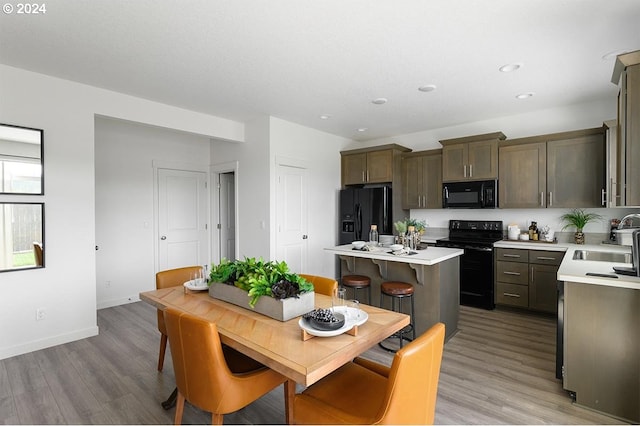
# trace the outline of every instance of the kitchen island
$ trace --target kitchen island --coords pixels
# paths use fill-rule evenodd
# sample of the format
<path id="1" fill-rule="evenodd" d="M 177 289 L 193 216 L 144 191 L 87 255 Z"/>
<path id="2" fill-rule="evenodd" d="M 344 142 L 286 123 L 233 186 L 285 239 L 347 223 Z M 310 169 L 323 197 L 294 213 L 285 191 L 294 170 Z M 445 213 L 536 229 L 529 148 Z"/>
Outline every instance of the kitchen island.
<path id="1" fill-rule="evenodd" d="M 630 263 L 578 259 L 582 257 L 589 258 L 592 252 L 595 260 L 600 252 L 623 254 L 631 252 L 629 247 L 592 245 L 582 246 L 570 244 L 558 272 L 558 279 L 564 289 L 563 360 L 563 388 L 573 393 L 576 403 L 617 417 L 633 423 L 640 423 L 640 278 L 616 274 L 612 266 L 631 267 Z"/>
<path id="2" fill-rule="evenodd" d="M 351 245 L 343 245 L 325 249 L 325 251 L 339 256 L 341 276 L 356 274 L 371 277 L 371 305 L 380 306 L 380 285 L 386 281 L 400 281 L 409 283 L 414 286 L 415 315 L 414 319 L 416 335 L 422 334 L 439 321 L 446 325 L 446 341 L 457 332 L 459 309 L 459 257 L 465 252 L 461 249 L 433 247 L 415 251 L 414 254 L 394 255 L 389 248 L 379 247 L 370 251 L 353 249 Z"/>

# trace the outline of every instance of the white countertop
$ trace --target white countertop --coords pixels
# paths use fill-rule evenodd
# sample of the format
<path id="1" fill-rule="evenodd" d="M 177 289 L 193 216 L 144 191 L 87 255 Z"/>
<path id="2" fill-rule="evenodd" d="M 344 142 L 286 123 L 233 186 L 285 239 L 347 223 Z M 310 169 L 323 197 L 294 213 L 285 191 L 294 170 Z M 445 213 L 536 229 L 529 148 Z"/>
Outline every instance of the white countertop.
<path id="1" fill-rule="evenodd" d="M 572 243 L 547 243 L 520 241 L 505 240 L 494 243 L 494 247 L 499 248 L 531 249 L 536 250 L 561 251 L 566 252 L 558 271 L 557 277 L 558 281 L 568 281 L 588 284 L 601 285 L 625 288 L 640 289 L 640 278 L 618 274 L 613 271 L 613 266 L 620 266 L 631 267 L 631 264 L 598 261 L 580 260 L 574 260 L 573 257 L 576 250 L 629 253 L 631 252 L 631 247 L 612 244 L 592 244 L 580 245 Z M 619 277 L 617 278 L 602 277 L 586 275 L 588 273 L 606 274 Z"/>
<path id="2" fill-rule="evenodd" d="M 635 289 L 640 290 L 640 277 L 636 277 L 617 274 L 613 271 L 613 266 L 618 266 L 631 267 L 631 264 L 598 261 L 580 260 L 574 260 L 573 257 L 576 250 L 630 253 L 630 247 L 626 246 L 608 245 L 583 245 L 569 244 L 567 250 L 558 272 L 557 279 L 560 281 L 568 281 L 589 284 Z M 586 275 L 588 273 L 606 274 L 619 277 L 617 278 L 599 277 Z"/>
<path id="3" fill-rule="evenodd" d="M 391 254 L 391 250 L 386 247 L 381 247 L 377 248 L 373 251 L 355 250 L 348 244 L 324 249 L 325 251 L 340 255 L 382 260 L 406 263 L 429 265 L 434 265 L 444 261 L 464 254 L 464 250 L 460 249 L 443 248 L 439 247 L 429 247 L 426 249 L 416 251 L 416 254 L 396 255 Z"/>
<path id="4" fill-rule="evenodd" d="M 503 248 L 526 249 L 538 250 L 557 251 L 566 251 L 569 246 L 576 246 L 576 244 L 562 243 L 556 243 L 534 242 L 530 241 L 510 240 L 502 240 L 494 243 L 494 248 Z"/>

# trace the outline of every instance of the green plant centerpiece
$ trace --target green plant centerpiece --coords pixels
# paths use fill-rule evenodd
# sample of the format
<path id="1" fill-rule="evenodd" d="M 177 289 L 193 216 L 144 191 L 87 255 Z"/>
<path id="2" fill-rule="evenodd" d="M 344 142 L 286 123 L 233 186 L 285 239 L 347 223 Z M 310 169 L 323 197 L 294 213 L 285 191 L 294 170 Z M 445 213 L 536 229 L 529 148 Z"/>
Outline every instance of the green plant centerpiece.
<path id="1" fill-rule="evenodd" d="M 585 244 L 583 229 L 590 222 L 599 220 L 603 217 L 599 214 L 591 212 L 587 212 L 583 209 L 576 208 L 561 216 L 561 219 L 566 223 L 563 230 L 569 227 L 575 227 L 576 231 L 574 235 L 574 240 L 576 244 Z"/>
<path id="2" fill-rule="evenodd" d="M 261 296 L 267 296 L 279 300 L 290 298 L 298 298 L 301 294 L 314 291 L 313 285 L 302 277 L 290 271 L 285 261 L 265 261 L 261 258 L 246 258 L 242 260 L 231 261 L 224 259 L 217 265 L 212 265 L 209 284 L 220 283 L 235 286 L 247 292 L 249 299 L 249 304 L 253 309 Z"/>

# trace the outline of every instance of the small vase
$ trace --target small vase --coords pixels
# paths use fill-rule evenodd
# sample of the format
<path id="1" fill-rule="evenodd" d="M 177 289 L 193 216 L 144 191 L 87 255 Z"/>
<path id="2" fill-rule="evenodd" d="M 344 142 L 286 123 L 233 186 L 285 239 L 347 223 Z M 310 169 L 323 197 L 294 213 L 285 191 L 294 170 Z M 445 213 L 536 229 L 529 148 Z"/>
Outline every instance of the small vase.
<path id="1" fill-rule="evenodd" d="M 579 232 L 575 232 L 574 236 L 574 240 L 576 244 L 585 244 L 585 237 L 583 232 L 581 231 L 577 231 Z"/>

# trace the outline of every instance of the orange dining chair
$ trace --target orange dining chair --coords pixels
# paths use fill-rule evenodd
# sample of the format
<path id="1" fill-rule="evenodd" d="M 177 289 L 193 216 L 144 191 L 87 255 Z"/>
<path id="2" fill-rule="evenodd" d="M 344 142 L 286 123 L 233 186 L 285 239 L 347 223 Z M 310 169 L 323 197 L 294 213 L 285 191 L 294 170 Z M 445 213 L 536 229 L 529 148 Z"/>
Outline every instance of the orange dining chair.
<path id="1" fill-rule="evenodd" d="M 160 289 L 182 285 L 186 282 L 192 279 L 195 273 L 201 270 L 201 266 L 188 266 L 190 267 L 185 267 L 161 271 L 156 274 L 156 289 Z M 162 372 L 167 344 L 167 334 L 162 311 L 158 309 L 157 314 L 157 323 L 158 329 L 161 334 L 158 363 L 157 370 Z"/>
<path id="2" fill-rule="evenodd" d="M 261 397 L 287 380 L 284 376 L 258 363 L 254 360 L 228 347 L 223 350 L 216 324 L 184 312 L 170 308 L 164 311 L 165 322 L 168 334 L 178 392 L 174 424 L 181 424 L 185 400 L 201 409 L 212 413 L 212 424 L 223 424 L 223 416 L 243 408 Z"/>
<path id="3" fill-rule="evenodd" d="M 303 274 L 297 274 L 314 285 L 314 292 L 330 296 L 333 296 L 336 291 L 338 287 L 338 282 L 334 279 L 320 276 Z"/>
<path id="4" fill-rule="evenodd" d="M 300 394 L 296 394 L 293 401 L 293 424 L 433 424 L 434 420 L 439 376 L 444 343 L 445 327 L 441 322 L 437 324 L 413 341 L 396 352 L 390 368 L 362 358 L 357 358 L 309 387 Z M 347 399 L 340 395 L 348 395 Z"/>

